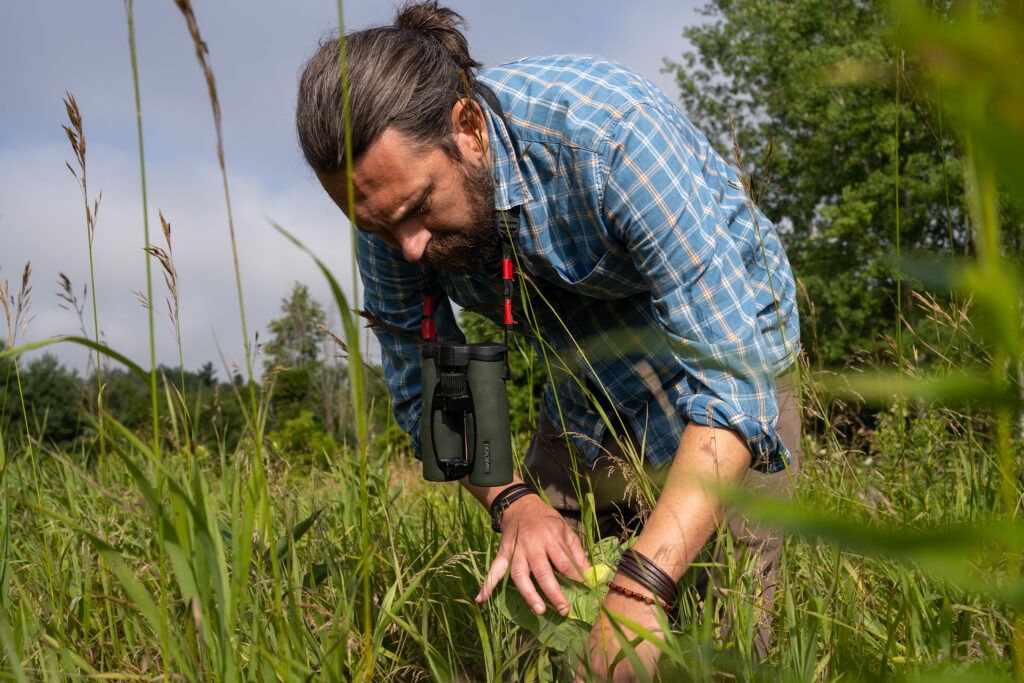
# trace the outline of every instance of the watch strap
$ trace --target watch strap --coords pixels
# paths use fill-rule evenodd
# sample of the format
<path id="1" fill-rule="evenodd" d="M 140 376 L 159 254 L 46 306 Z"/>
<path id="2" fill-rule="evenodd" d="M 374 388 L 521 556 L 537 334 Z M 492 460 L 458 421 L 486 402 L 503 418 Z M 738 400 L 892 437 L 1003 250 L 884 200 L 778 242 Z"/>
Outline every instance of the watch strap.
<path id="1" fill-rule="evenodd" d="M 511 485 L 503 490 L 495 497 L 490 506 L 489 510 L 491 518 L 491 529 L 496 532 L 502 532 L 500 527 L 504 512 L 511 504 L 523 496 L 536 493 L 529 485 L 523 483 Z"/>

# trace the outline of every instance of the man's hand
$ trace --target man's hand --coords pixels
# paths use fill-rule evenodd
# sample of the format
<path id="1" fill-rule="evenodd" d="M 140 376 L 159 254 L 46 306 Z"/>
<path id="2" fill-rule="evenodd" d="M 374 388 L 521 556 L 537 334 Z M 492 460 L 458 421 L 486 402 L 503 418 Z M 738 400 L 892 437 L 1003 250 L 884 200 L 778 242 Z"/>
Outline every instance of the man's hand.
<path id="1" fill-rule="evenodd" d="M 673 581 L 678 581 L 724 516 L 724 510 L 711 485 L 739 484 L 749 467 L 751 454 L 742 438 L 733 431 L 704 426 L 691 422 L 687 426 L 656 505 L 634 545 L 634 549 L 654 559 Z M 588 642 L 588 659 L 579 669 L 580 676 L 597 676 L 598 680 L 627 681 L 638 680 L 630 661 L 624 660 L 610 673 L 606 671 L 621 649 L 619 638 L 604 611 L 591 632 Z M 603 602 L 607 610 L 625 617 L 662 637 L 656 616 L 656 608 L 615 592 L 609 592 Z M 645 641 L 636 646 L 636 652 L 645 671 L 650 675 L 655 671 L 661 652 L 653 643 Z M 651 596 L 650 588 L 617 574 L 614 582 L 624 587 Z M 633 639 L 635 634 L 621 625 L 627 638 Z"/>
<path id="2" fill-rule="evenodd" d="M 646 604 L 610 590 L 604 601 L 604 607 L 588 638 L 584 661 L 579 663 L 575 683 L 586 681 L 611 681 L 615 683 L 630 682 L 640 680 L 629 660 L 624 655 L 614 669 L 609 670 L 622 649 L 622 639 L 635 640 L 636 636 L 621 620 L 617 622 L 622 635 L 618 634 L 612 624 L 607 612 L 623 617 L 655 634 L 656 638 L 664 638 L 657 614 L 661 607 Z M 653 678 L 661 652 L 657 645 L 647 640 L 641 640 L 634 649 L 649 679 Z M 616 575 L 616 582 L 647 594 L 651 592 L 629 579 Z"/>
<path id="3" fill-rule="evenodd" d="M 512 579 L 523 598 L 538 615 L 545 611 L 544 601 L 533 581 L 562 616 L 568 613 L 570 605 L 560 587 L 554 571 L 577 580 L 582 580 L 581 572 L 590 564 L 578 538 L 556 510 L 535 495 L 527 495 L 513 502 L 504 512 L 501 523 L 502 535 L 500 547 L 476 599 L 478 603 L 485 602 L 509 569 Z"/>

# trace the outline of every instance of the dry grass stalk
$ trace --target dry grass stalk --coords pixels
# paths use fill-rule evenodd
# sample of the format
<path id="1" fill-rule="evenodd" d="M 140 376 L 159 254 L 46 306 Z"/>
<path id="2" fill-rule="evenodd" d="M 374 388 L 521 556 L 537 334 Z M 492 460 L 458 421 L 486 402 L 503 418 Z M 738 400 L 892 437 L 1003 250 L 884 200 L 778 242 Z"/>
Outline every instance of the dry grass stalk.
<path id="1" fill-rule="evenodd" d="M 31 269 L 30 262 L 27 262 L 24 269 L 20 288 L 16 296 L 10 294 L 9 283 L 6 277 L 0 284 L 0 301 L 3 305 L 7 326 L 6 340 L 9 347 L 13 348 L 20 328 L 21 335 L 25 333 L 28 324 L 34 316 L 29 315 L 32 302 L 30 281 Z"/>
<path id="2" fill-rule="evenodd" d="M 93 243 L 102 193 L 101 190 L 91 206 L 89 200 L 86 165 L 86 143 L 82 116 L 74 96 L 68 90 L 63 100 L 70 125 L 63 125 L 77 162 L 78 172 L 66 161 L 66 166 L 78 182 L 81 190 L 86 220 L 90 270 L 90 281 L 93 286 L 92 304 L 93 308 L 93 330 L 96 343 L 100 343 L 100 335 L 96 300 L 93 258 Z M 58 296 L 70 305 L 77 315 L 83 338 L 88 336 L 84 319 L 84 301 L 88 292 L 88 284 L 83 289 L 83 302 L 80 306 L 72 293 L 70 279 L 61 272 L 59 283 L 63 292 L 58 292 Z M 105 369 L 102 365 L 101 354 L 97 349 L 96 355 L 88 354 L 87 369 L 95 362 L 97 375 L 97 399 L 98 413 L 102 431 L 102 398 L 103 388 L 102 375 Z"/>
<path id="3" fill-rule="evenodd" d="M 148 254 L 157 259 L 163 270 L 163 277 L 169 293 L 167 304 L 169 317 L 177 339 L 180 343 L 180 332 L 178 278 L 176 268 L 174 264 L 171 240 L 171 225 L 159 210 L 159 215 L 165 240 L 167 246 L 166 250 L 160 247 L 150 245 L 144 249 Z M 140 292 L 135 292 L 145 306 L 149 306 Z"/>
<path id="4" fill-rule="evenodd" d="M 138 290 L 131 289 L 130 292 L 136 296 L 137 300 L 144 309 L 149 310 L 150 305 L 147 296 L 142 292 Z"/>
<path id="5" fill-rule="evenodd" d="M 218 161 L 221 169 L 228 215 L 229 231 L 233 249 L 233 254 L 236 272 L 238 268 L 238 259 L 235 247 L 235 237 L 224 155 L 221 117 L 221 113 L 214 74 L 207 60 L 208 46 L 202 39 L 190 0 L 174 0 L 184 17 L 195 47 L 197 57 L 207 83 L 215 125 Z"/>
<path id="6" fill-rule="evenodd" d="M 195 47 L 196 54 L 207 83 L 215 126 L 218 160 L 221 172 L 236 281 L 245 353 L 247 375 L 250 381 L 249 389 L 250 405 L 253 413 L 258 412 L 252 371 L 253 355 L 249 342 L 246 322 L 237 245 L 233 221 L 233 213 L 224 156 L 220 106 L 214 75 L 207 60 L 208 47 L 202 39 L 194 12 L 189 0 L 174 0 L 184 18 Z M 256 438 L 257 454 L 262 447 L 261 435 L 257 429 Z"/>
<path id="7" fill-rule="evenodd" d="M 0 283 L 0 303 L 2 303 L 7 323 L 7 333 L 6 338 L 8 346 L 13 346 L 13 337 L 11 332 L 12 326 L 11 304 L 12 300 L 9 294 L 9 283 L 5 277 Z"/>
<path id="8" fill-rule="evenodd" d="M 740 147 L 731 115 L 729 119 L 733 144 L 732 149 L 734 158 L 741 181 L 742 187 L 729 182 L 735 189 L 744 191 L 748 199 L 753 202 L 755 207 L 760 207 L 770 186 L 770 178 L 768 170 L 774 155 L 774 137 L 770 140 L 763 165 L 760 170 L 760 179 L 756 184 L 749 174 L 744 169 L 742 152 Z"/>
<path id="9" fill-rule="evenodd" d="M 79 168 L 77 173 L 68 161 L 66 166 L 79 183 L 82 193 L 85 209 L 87 224 L 87 234 L 90 248 L 92 247 L 97 217 L 102 196 L 102 190 L 91 207 L 88 199 L 86 168 L 86 143 L 81 114 L 74 96 L 67 91 L 63 101 L 65 105 L 70 125 L 62 125 L 71 145 Z"/>
<path id="10" fill-rule="evenodd" d="M 83 292 L 82 301 L 80 302 L 74 293 L 71 281 L 67 275 L 63 273 L 59 273 L 58 280 L 59 291 L 57 293 L 57 297 L 64 302 L 60 307 L 76 314 L 79 322 L 79 328 L 83 336 L 87 336 L 84 319 L 85 298 L 88 292 L 88 285 L 83 285 Z"/>
<path id="11" fill-rule="evenodd" d="M 336 357 L 346 359 L 347 357 L 348 349 L 346 343 L 337 335 L 321 323 L 318 327 L 319 327 L 336 346 L 340 349 L 340 353 L 335 354 Z"/>
<path id="12" fill-rule="evenodd" d="M 57 297 L 64 302 L 59 307 L 74 313 L 78 320 L 80 333 L 84 337 L 88 337 L 84 317 L 85 300 L 88 292 L 88 284 L 83 285 L 83 294 L 81 302 L 74 293 L 72 284 L 69 277 L 63 273 L 59 273 L 58 280 L 58 288 Z M 87 354 L 86 375 L 88 375 L 93 364 L 96 360 L 91 352 Z"/>
<path id="13" fill-rule="evenodd" d="M 355 313 L 360 317 L 367 321 L 366 328 L 374 332 L 383 331 L 418 342 L 422 341 L 420 334 L 390 324 L 385 321 L 379 316 L 369 311 L 356 309 Z"/>
<path id="14" fill-rule="evenodd" d="M 208 47 L 201 37 L 199 29 L 190 0 L 175 0 L 175 3 L 183 15 L 194 44 L 197 58 L 203 71 L 208 87 L 211 104 L 213 112 L 218 143 L 217 147 L 220 164 L 224 165 L 224 156 L 222 142 L 221 113 L 216 88 L 215 77 L 207 61 Z"/>

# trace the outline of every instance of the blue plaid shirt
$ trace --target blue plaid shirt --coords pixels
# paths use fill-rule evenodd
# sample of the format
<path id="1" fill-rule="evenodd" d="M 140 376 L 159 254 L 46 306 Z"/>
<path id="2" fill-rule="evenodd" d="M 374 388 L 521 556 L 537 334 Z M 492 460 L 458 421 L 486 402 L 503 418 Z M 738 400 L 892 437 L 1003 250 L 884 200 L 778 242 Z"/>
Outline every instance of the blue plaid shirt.
<path id="1" fill-rule="evenodd" d="M 521 227 L 513 242 L 519 274 L 514 307 L 518 330 L 530 337 L 551 370 L 541 405 L 553 424 L 562 424 L 592 466 L 607 426 L 587 394 L 600 392 L 643 444 L 645 459 L 656 465 L 672 461 L 687 421 L 735 430 L 751 448 L 753 468 L 770 472 L 782 469 L 788 456 L 776 430 L 778 411 L 774 380 L 794 359 L 799 335 L 793 275 L 775 229 L 762 214 L 752 212 L 737 175 L 656 86 L 619 64 L 587 55 L 529 58 L 481 71 L 478 78 L 493 90 L 505 111 L 504 120 L 484 102 L 498 209 L 521 208 Z M 379 319 L 376 332 L 383 351 L 383 367 L 397 419 L 419 449 L 421 387 L 418 343 L 422 295 L 431 294 L 439 304 L 435 318 L 439 339 L 464 340 L 448 300 L 502 322 L 502 280 L 496 267 L 463 276 L 431 272 L 376 237 L 360 232 L 357 247 L 366 311 Z"/>

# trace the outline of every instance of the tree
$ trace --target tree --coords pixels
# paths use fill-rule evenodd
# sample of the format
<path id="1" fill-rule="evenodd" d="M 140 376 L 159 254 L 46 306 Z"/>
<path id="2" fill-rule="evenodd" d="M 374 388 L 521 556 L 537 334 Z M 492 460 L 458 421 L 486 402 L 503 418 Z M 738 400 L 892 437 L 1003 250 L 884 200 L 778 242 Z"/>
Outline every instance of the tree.
<path id="1" fill-rule="evenodd" d="M 55 443 L 62 448 L 68 448 L 79 434 L 82 425 L 80 415 L 83 397 L 83 388 L 76 372 L 67 370 L 52 353 L 46 354 L 29 362 L 21 372 L 21 387 L 28 423 L 28 430 L 34 437 Z M 25 415 L 21 413 L 21 403 L 12 375 L 5 402 L 10 427 L 24 434 Z"/>
<path id="2" fill-rule="evenodd" d="M 275 417 L 281 424 L 299 417 L 303 411 L 308 411 L 317 416 L 321 425 L 325 424 L 320 391 L 319 375 L 322 365 L 320 358 L 321 344 L 325 336 L 323 329 L 325 315 L 321 304 L 312 297 L 306 285 L 296 282 L 289 295 L 282 300 L 281 317 L 274 320 L 268 326 L 271 338 L 264 348 L 266 355 L 264 362 L 265 381 L 274 380 L 272 405 Z"/>
<path id="3" fill-rule="evenodd" d="M 805 285 L 809 301 L 801 301 L 804 349 L 816 348 L 824 362 L 841 363 L 856 351 L 871 347 L 880 333 L 890 333 L 895 327 L 897 226 L 901 256 L 921 250 L 959 255 L 970 248 L 970 232 L 962 202 L 963 167 L 953 131 L 941 121 L 928 100 L 912 84 L 915 65 L 894 52 L 895 39 L 887 3 L 880 0 L 850 2 L 742 0 L 714 0 L 703 10 L 717 21 L 683 31 L 696 48 L 679 63 L 665 62 L 675 72 L 686 112 L 728 158 L 732 158 L 731 114 L 745 169 L 756 179 L 774 141 L 769 174 L 774 181 L 761 206 L 779 228 L 797 278 Z M 912 316 L 907 287 L 903 289 L 903 313 Z"/>
<path id="4" fill-rule="evenodd" d="M 321 304 L 312 297 L 306 285 L 296 282 L 288 296 L 281 300 L 281 317 L 271 321 L 268 327 L 272 339 L 263 347 L 266 357 L 264 361 L 265 374 L 272 374 L 278 367 L 299 370 L 318 363 L 321 343 L 325 335 L 321 327 L 326 320 Z"/>
<path id="5" fill-rule="evenodd" d="M 203 387 L 217 387 L 216 375 L 216 371 L 213 363 L 208 361 L 200 369 L 196 374 L 199 385 Z"/>

